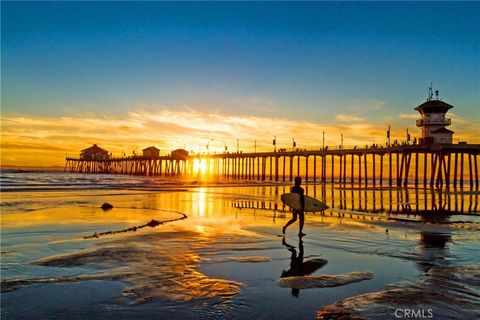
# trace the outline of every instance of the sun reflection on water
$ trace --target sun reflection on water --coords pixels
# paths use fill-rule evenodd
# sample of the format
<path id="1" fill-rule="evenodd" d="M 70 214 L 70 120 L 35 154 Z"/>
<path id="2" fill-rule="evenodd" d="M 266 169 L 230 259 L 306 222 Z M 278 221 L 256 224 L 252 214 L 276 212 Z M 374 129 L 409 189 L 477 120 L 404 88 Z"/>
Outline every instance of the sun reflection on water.
<path id="1" fill-rule="evenodd" d="M 200 188 L 198 191 L 198 213 L 199 217 L 205 217 L 206 209 L 206 189 L 204 188 Z"/>
<path id="2" fill-rule="evenodd" d="M 196 225 L 198 226 L 195 226 L 195 230 L 200 233 L 204 234 L 206 231 L 206 230 L 205 226 L 200 225 Z"/>

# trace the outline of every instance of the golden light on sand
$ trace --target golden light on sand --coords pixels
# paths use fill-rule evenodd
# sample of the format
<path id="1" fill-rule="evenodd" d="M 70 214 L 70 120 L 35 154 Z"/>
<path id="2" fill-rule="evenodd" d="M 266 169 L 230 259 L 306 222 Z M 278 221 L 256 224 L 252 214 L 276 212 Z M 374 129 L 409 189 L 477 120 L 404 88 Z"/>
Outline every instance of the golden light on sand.
<path id="1" fill-rule="evenodd" d="M 200 225 L 196 225 L 198 226 L 195 226 L 195 230 L 198 232 L 203 234 L 206 231 L 205 226 Z"/>
<path id="2" fill-rule="evenodd" d="M 207 203 L 206 194 L 206 189 L 204 188 L 200 188 L 198 191 L 198 216 L 201 217 L 205 217 L 206 209 L 206 201 Z"/>

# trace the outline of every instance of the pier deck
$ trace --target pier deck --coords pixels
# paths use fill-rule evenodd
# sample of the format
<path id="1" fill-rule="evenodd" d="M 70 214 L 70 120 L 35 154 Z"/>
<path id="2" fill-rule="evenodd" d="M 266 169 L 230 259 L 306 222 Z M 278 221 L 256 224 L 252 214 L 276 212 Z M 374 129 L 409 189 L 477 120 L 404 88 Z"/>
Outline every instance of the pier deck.
<path id="1" fill-rule="evenodd" d="M 354 183 L 400 185 L 414 184 L 434 187 L 463 187 L 465 183 L 472 187 L 479 188 L 478 171 L 478 159 L 480 152 L 480 144 L 450 144 L 448 145 L 406 145 L 390 147 L 373 147 L 367 148 L 300 150 L 248 153 L 195 154 L 184 157 L 164 156 L 149 158 L 139 156 L 98 160 L 90 160 L 67 157 L 64 171 L 75 173 L 123 174 L 150 176 L 167 176 L 206 175 L 229 179 L 281 181 L 291 181 L 297 175 L 301 176 L 307 181 Z"/>

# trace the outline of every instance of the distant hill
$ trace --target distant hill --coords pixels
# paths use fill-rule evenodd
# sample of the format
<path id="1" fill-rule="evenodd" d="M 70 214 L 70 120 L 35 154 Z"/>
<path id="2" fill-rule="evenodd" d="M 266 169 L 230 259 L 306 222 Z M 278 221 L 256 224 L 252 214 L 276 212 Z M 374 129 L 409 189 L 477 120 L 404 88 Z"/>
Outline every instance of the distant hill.
<path id="1" fill-rule="evenodd" d="M 59 166 L 26 166 L 6 165 L 1 165 L 0 168 L 2 170 L 9 170 L 28 171 L 63 171 L 65 167 Z"/>

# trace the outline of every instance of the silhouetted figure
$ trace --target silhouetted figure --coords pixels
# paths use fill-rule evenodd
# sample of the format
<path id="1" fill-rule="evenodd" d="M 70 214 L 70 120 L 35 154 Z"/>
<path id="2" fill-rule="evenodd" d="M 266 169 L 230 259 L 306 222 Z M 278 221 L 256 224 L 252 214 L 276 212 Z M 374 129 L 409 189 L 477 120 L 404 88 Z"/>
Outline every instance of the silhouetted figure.
<path id="1" fill-rule="evenodd" d="M 282 271 L 281 278 L 289 277 L 304 276 L 311 274 L 325 265 L 328 261 L 321 259 L 314 259 L 304 262 L 304 248 L 302 238 L 299 239 L 299 243 L 298 245 L 299 249 L 298 256 L 295 247 L 289 244 L 285 240 L 283 236 L 282 243 L 291 253 L 290 269 L 286 271 Z M 292 288 L 292 295 L 298 298 L 300 289 L 296 288 Z"/>
<path id="2" fill-rule="evenodd" d="M 291 189 L 291 193 L 296 193 L 300 194 L 301 204 L 301 210 L 294 210 L 292 219 L 288 221 L 286 225 L 284 226 L 282 230 L 283 234 L 285 234 L 286 228 L 297 220 L 297 216 L 299 216 L 299 236 L 301 237 L 305 235 L 307 235 L 302 232 L 303 231 L 304 221 L 304 209 L 305 205 L 304 190 L 301 186 L 302 180 L 299 176 L 294 178 L 294 185 Z"/>

